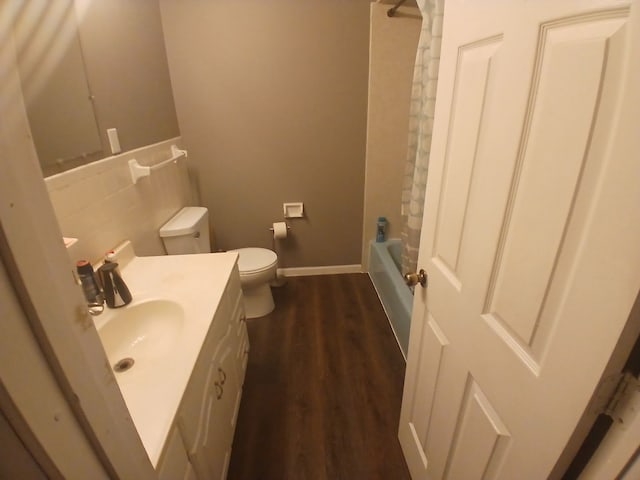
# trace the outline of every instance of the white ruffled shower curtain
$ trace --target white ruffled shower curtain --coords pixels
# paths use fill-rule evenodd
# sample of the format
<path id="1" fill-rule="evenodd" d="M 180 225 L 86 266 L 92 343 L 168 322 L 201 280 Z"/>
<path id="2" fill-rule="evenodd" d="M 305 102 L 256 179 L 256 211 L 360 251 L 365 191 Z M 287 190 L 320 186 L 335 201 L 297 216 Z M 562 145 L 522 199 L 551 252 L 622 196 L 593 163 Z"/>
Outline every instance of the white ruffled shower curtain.
<path id="1" fill-rule="evenodd" d="M 415 64 L 411 97 L 408 150 L 402 194 L 402 208 L 403 228 L 401 236 L 403 245 L 402 260 L 402 272 L 416 272 L 422 222 L 432 134 L 442 31 L 444 0 L 417 0 L 418 5 L 423 17 Z"/>

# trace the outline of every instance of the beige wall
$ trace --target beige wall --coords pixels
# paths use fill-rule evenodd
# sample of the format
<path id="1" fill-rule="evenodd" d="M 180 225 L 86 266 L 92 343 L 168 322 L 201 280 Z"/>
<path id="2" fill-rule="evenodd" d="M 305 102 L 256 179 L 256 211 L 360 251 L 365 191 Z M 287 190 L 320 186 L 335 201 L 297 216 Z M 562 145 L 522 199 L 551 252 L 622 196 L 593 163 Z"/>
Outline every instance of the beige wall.
<path id="1" fill-rule="evenodd" d="M 282 267 L 292 267 L 359 264 L 361 256 L 367 93 L 369 0 L 307 0 L 236 1 L 160 0 L 170 71 L 182 137 L 197 171 L 203 205 L 209 208 L 218 249 L 248 246 L 272 247 L 272 239 L 268 229 L 274 221 L 282 221 L 282 202 L 304 201 L 307 218 L 290 220 L 291 236 L 277 245 Z"/>
<path id="2" fill-rule="evenodd" d="M 180 144 L 180 138 L 175 138 L 93 163 L 47 178 L 45 181 L 63 236 L 79 238 L 79 242 L 68 250 L 71 260 L 86 259 L 93 261 L 101 259 L 106 251 L 126 240 L 131 240 L 137 255 L 161 255 L 165 252 L 157 229 L 182 207 L 193 203 L 186 162 L 171 163 L 133 184 L 130 176 L 128 164 L 129 159 L 134 158 L 141 164 L 152 164 L 171 156 L 170 144 Z"/>
<path id="3" fill-rule="evenodd" d="M 402 186 L 408 144 L 409 106 L 414 63 L 421 24 L 421 17 L 417 8 L 401 7 L 392 19 L 387 16 L 388 4 L 371 3 L 370 61 L 365 184 L 362 257 L 363 268 L 367 270 L 369 242 L 375 238 L 377 217 L 384 216 L 388 219 L 387 238 L 399 238 L 402 228 L 400 207 Z"/>

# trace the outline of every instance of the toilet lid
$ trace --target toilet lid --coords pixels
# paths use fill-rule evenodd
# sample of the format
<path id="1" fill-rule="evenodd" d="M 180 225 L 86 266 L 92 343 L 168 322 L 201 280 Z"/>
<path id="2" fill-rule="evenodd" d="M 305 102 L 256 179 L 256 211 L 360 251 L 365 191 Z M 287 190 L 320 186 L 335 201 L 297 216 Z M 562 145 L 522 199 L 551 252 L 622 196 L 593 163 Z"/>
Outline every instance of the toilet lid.
<path id="1" fill-rule="evenodd" d="M 277 255 L 272 250 L 261 248 L 241 248 L 242 249 L 231 250 L 239 253 L 238 265 L 240 273 L 250 273 L 266 269 L 270 267 L 277 262 Z"/>

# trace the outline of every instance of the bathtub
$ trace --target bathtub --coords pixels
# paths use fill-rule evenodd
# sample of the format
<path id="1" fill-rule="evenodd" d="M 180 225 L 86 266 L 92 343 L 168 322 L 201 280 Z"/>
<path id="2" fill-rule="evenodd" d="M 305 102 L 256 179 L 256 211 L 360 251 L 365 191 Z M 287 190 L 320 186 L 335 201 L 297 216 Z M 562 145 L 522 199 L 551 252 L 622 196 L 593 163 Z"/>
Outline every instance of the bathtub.
<path id="1" fill-rule="evenodd" d="M 378 243 L 371 240 L 369 255 L 369 275 L 380 299 L 405 359 L 407 354 L 413 297 L 411 290 L 405 284 L 400 270 L 402 245 L 400 239 L 390 239 L 385 242 Z"/>

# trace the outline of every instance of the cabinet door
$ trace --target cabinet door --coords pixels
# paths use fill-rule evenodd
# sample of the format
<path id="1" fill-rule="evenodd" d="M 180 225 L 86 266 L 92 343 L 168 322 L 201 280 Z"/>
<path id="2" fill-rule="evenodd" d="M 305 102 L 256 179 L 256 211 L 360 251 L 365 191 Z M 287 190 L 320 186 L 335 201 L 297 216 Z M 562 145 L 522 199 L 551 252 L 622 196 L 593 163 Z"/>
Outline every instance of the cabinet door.
<path id="1" fill-rule="evenodd" d="M 210 429 L 211 420 L 213 416 L 217 394 L 216 391 L 221 391 L 214 378 L 214 373 L 212 365 L 207 374 L 207 379 L 204 390 L 201 391 L 203 396 L 200 411 L 185 411 L 181 412 L 179 423 L 183 433 L 188 450 L 188 457 L 194 468 L 197 478 L 202 480 L 212 478 L 214 479 L 212 467 L 209 462 L 204 448 L 212 443 L 210 437 L 212 433 Z M 190 432 L 190 424 L 196 419 L 196 428 L 195 433 Z M 189 418 L 189 422 L 184 420 Z"/>
<path id="2" fill-rule="evenodd" d="M 201 418 L 200 430 L 195 443 L 191 447 L 189 451 L 189 457 L 199 479 L 220 479 L 225 477 L 235 424 L 235 410 L 239 388 L 235 374 L 233 370 L 235 357 L 231 346 L 233 336 L 231 331 L 223 340 L 218 350 L 218 354 L 211 366 L 206 402 L 206 407 Z"/>
<path id="3" fill-rule="evenodd" d="M 225 376 L 224 389 L 224 393 L 221 402 L 219 412 L 219 418 L 224 421 L 228 429 L 227 440 L 229 447 L 232 443 L 235 426 L 235 422 L 241 394 L 241 390 L 239 384 L 236 372 L 236 354 L 233 336 L 230 336 L 229 341 L 225 346 L 219 360 L 218 373 Z"/>
<path id="4" fill-rule="evenodd" d="M 211 390 L 215 390 L 215 378 L 213 368 L 219 355 L 223 341 L 230 334 L 231 326 L 229 318 L 231 312 L 226 301 L 221 301 L 204 342 L 190 378 L 188 386 L 184 394 L 178 416 L 178 425 L 186 446 L 189 449 L 198 442 L 200 437 L 205 434 L 203 425 L 208 425 L 207 417 L 211 415 L 212 404 L 209 399 Z"/>
<path id="5" fill-rule="evenodd" d="M 246 321 L 242 321 L 240 328 L 240 337 L 239 344 L 237 349 L 236 358 L 236 362 L 238 374 L 238 379 L 240 387 L 244 384 L 244 379 L 248 360 L 248 356 L 250 348 L 248 333 L 246 325 Z"/>
<path id="6" fill-rule="evenodd" d="M 238 296 L 237 303 L 235 307 L 232 321 L 234 334 L 232 341 L 232 347 L 235 359 L 234 361 L 233 370 L 240 388 L 243 386 L 248 358 L 249 346 L 249 342 L 246 321 L 246 314 L 245 314 L 241 296 Z"/>
<path id="7" fill-rule="evenodd" d="M 212 328 L 205 343 L 208 347 L 203 350 L 197 367 L 201 370 L 197 376 L 195 371 L 184 399 L 178 422 L 193 470 L 190 475 L 200 480 L 224 479 L 228 468 L 235 425 L 241 397 L 241 386 L 244 379 L 249 345 L 239 280 L 237 272 L 231 278 L 222 300 Z"/>

